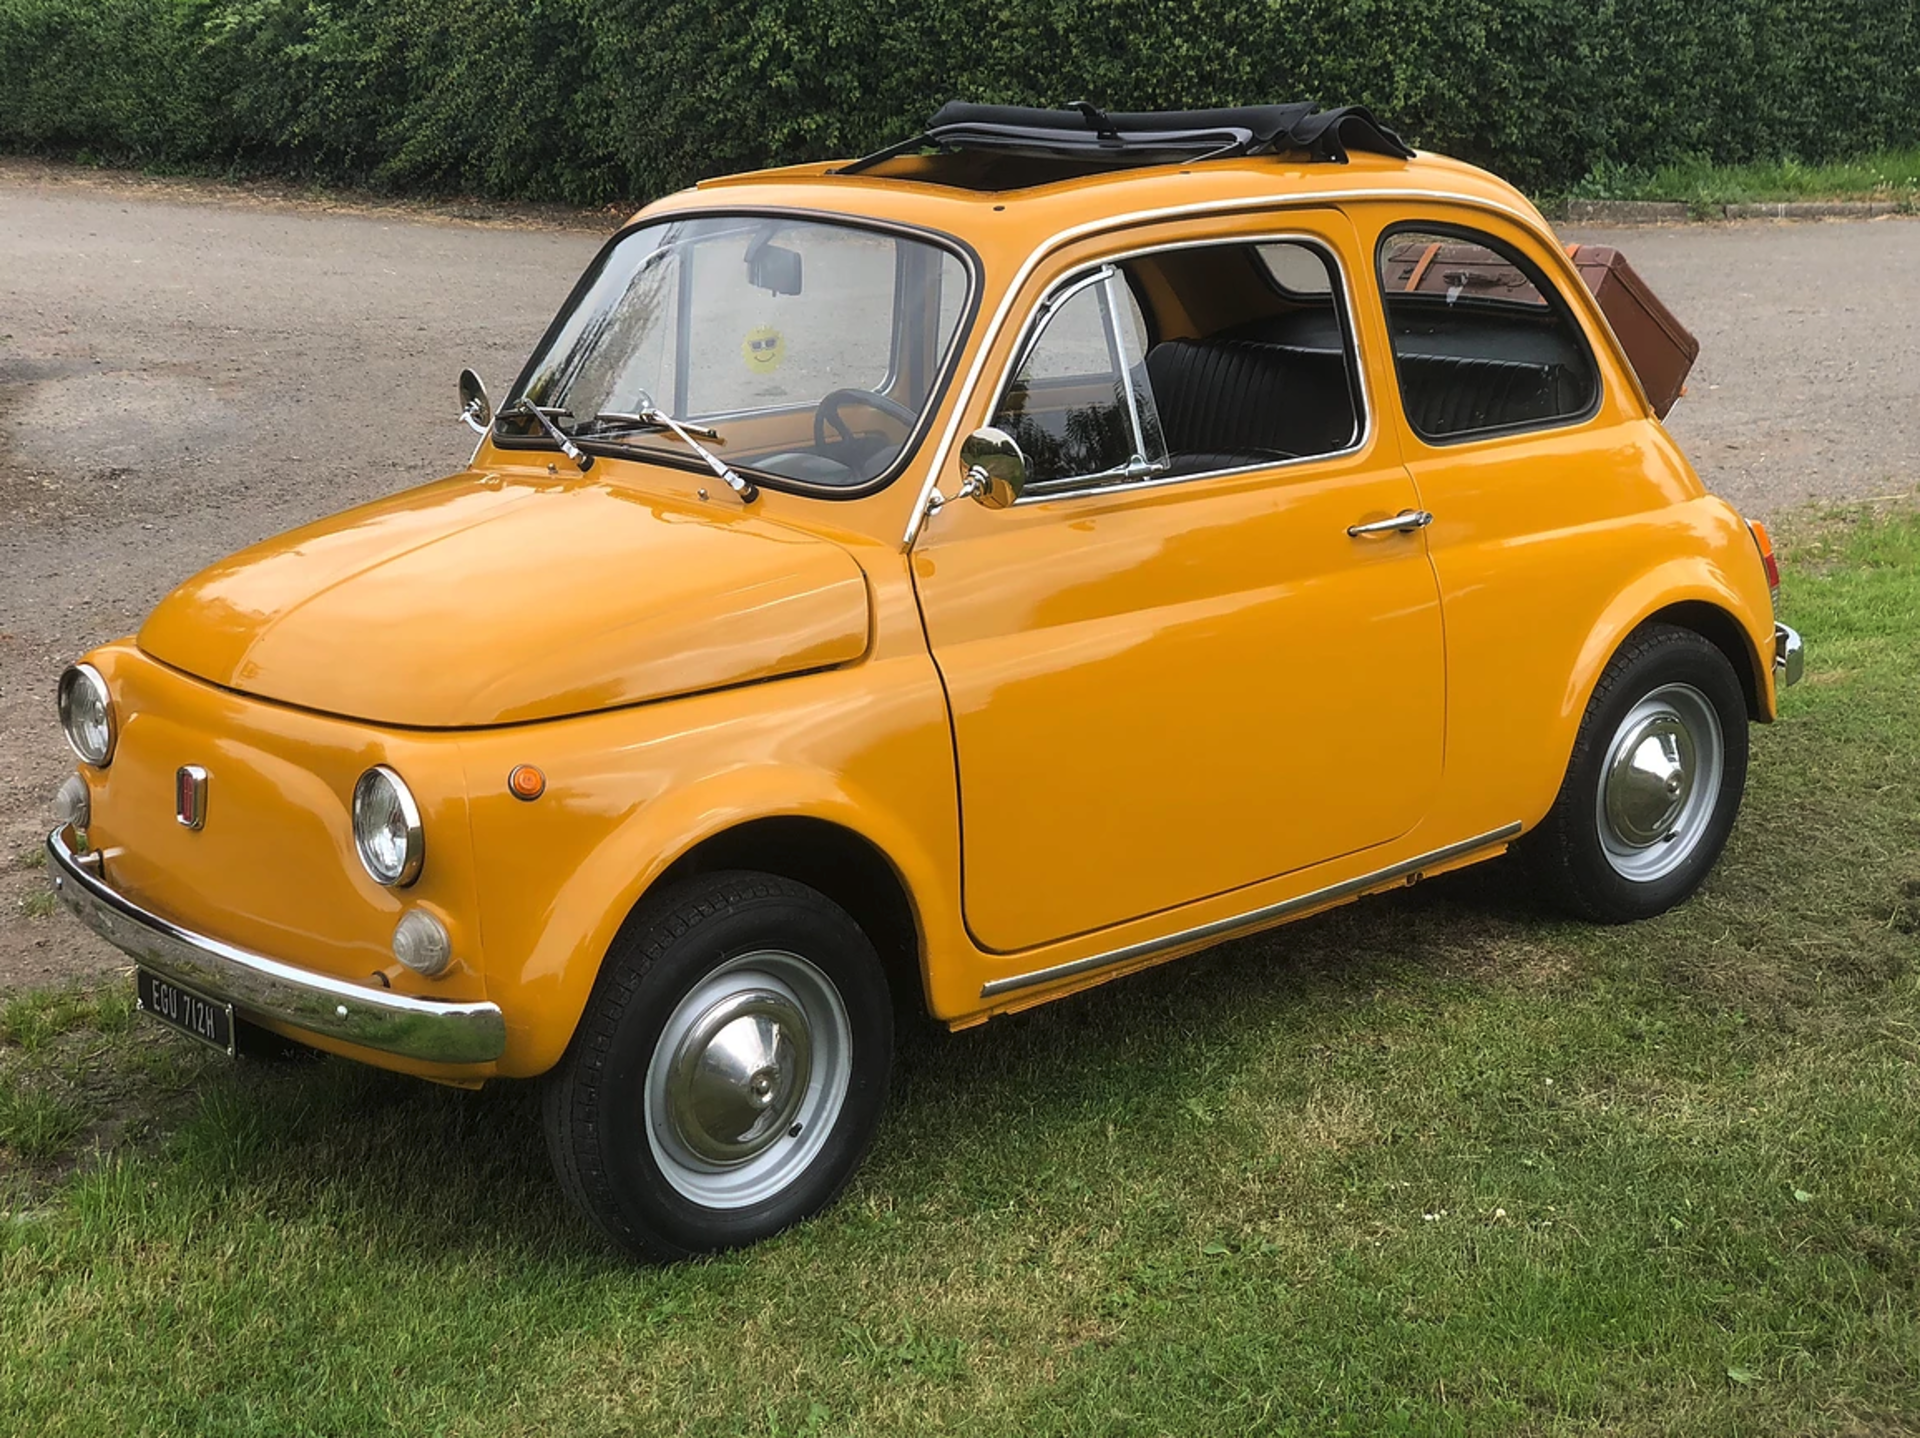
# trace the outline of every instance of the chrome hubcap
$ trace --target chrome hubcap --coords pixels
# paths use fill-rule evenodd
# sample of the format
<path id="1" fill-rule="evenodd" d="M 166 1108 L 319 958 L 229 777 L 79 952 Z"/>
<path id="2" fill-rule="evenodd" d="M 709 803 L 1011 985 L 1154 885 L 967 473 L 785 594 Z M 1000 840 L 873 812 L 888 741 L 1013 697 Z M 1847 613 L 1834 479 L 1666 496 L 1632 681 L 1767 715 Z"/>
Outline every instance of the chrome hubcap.
<path id="1" fill-rule="evenodd" d="M 851 1031 L 844 1004 L 832 982 L 816 966 L 794 954 L 766 950 L 727 961 L 698 982 L 668 1017 L 648 1069 L 645 1084 L 646 1139 L 664 1175 L 679 1193 L 709 1208 L 738 1208 L 762 1202 L 794 1181 L 819 1152 L 844 1102 L 851 1075 Z"/>
<path id="2" fill-rule="evenodd" d="M 805 1094 L 811 1067 L 811 1042 L 804 1014 L 783 995 L 770 989 L 752 989 L 727 996 L 701 1014 L 684 1033 L 672 1057 L 666 1089 L 668 1121 L 683 1144 L 700 1158 L 725 1165 L 764 1151 L 790 1125 Z"/>
<path id="3" fill-rule="evenodd" d="M 1692 854 L 1707 831 L 1720 790 L 1724 763 L 1724 744 L 1717 713 L 1704 695 L 1690 685 L 1674 684 L 1657 689 L 1637 703 L 1620 726 L 1608 750 L 1595 814 L 1603 851 L 1615 871 L 1636 882 L 1652 881 L 1672 872 Z"/>

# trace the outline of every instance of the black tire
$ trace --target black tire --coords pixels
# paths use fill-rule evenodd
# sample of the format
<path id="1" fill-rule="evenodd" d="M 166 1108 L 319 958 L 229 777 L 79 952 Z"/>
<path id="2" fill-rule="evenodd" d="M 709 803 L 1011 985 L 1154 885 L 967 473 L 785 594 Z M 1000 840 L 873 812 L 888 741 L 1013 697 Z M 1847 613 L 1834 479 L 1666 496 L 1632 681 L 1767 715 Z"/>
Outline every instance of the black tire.
<path id="1" fill-rule="evenodd" d="M 836 1200 L 869 1148 L 885 1098 L 894 1047 L 892 1001 L 882 965 L 868 938 L 847 913 L 815 890 L 783 878 L 743 871 L 697 876 L 645 900 L 613 944 L 565 1057 L 544 1082 L 543 1115 L 550 1153 L 562 1187 L 615 1243 L 637 1257 L 667 1261 L 752 1244 L 813 1215 Z M 803 1113 L 819 1113 L 824 1140 L 797 1123 L 781 1137 L 757 1136 L 763 1153 L 705 1176 L 679 1130 L 661 1113 L 662 1082 L 672 1085 L 674 1055 L 709 1051 L 697 1038 L 712 996 L 735 984 L 747 995 L 777 990 L 790 979 L 805 991 L 810 1072 L 828 1067 L 827 1029 L 851 1042 L 833 1071 L 846 1071 L 837 1111 L 804 1107 L 826 1099 L 795 1098 Z M 747 1181 L 758 1165 L 777 1190 L 712 1198 L 687 1186 Z M 798 959 L 799 968 L 766 966 Z M 824 1004 L 833 1022 L 818 1018 Z"/>
<path id="2" fill-rule="evenodd" d="M 1748 713 L 1740 680 L 1723 652 L 1695 632 L 1664 624 L 1646 624 L 1633 633 L 1608 664 L 1586 709 L 1559 795 L 1545 820 L 1521 843 L 1522 852 L 1553 897 L 1574 915 L 1600 923 L 1623 923 L 1657 916 L 1691 896 L 1708 875 L 1727 841 L 1743 796 L 1748 757 Z M 1656 840 L 1636 850 L 1628 845 L 1627 826 L 1609 821 L 1605 786 L 1617 744 L 1623 746 L 1666 698 L 1677 699 L 1679 712 L 1692 716 L 1692 727 L 1705 730 L 1705 708 L 1717 720 L 1720 760 L 1714 794 L 1688 799 L 1670 838 Z M 1684 842 L 1685 849 L 1668 855 L 1662 845 Z"/>

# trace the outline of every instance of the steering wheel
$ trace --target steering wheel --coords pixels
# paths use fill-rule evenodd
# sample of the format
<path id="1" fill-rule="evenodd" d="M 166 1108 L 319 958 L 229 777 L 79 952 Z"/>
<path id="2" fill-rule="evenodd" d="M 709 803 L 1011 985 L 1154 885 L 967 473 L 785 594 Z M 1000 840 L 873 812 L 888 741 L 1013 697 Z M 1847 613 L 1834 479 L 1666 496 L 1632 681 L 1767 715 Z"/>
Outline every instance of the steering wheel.
<path id="1" fill-rule="evenodd" d="M 911 430 L 917 416 L 914 411 L 885 395 L 860 388 L 841 388 L 828 393 L 818 404 L 814 418 L 814 443 L 816 451 L 824 454 L 828 447 L 827 431 L 830 426 L 840 437 L 840 443 L 851 446 L 857 441 L 851 426 L 841 417 L 840 408 L 844 402 L 857 402 L 895 420 L 906 430 Z"/>

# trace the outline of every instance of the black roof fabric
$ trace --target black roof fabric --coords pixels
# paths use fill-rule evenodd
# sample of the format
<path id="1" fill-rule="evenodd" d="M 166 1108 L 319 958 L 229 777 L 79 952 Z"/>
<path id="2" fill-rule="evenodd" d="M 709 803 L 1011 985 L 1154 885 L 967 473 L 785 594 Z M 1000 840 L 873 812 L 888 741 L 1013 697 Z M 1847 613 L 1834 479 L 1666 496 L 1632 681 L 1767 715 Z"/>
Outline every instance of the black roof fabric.
<path id="1" fill-rule="evenodd" d="M 1024 157 L 1144 165 L 1298 149 L 1317 159 L 1343 164 L 1354 149 L 1408 159 L 1414 152 L 1364 106 L 1348 106 L 1322 110 L 1306 103 L 1163 112 L 1104 112 L 1084 101 L 1066 110 L 984 105 L 955 101 L 940 108 L 920 135 L 842 168 L 849 174 L 929 145 L 946 151 L 987 152 Z"/>

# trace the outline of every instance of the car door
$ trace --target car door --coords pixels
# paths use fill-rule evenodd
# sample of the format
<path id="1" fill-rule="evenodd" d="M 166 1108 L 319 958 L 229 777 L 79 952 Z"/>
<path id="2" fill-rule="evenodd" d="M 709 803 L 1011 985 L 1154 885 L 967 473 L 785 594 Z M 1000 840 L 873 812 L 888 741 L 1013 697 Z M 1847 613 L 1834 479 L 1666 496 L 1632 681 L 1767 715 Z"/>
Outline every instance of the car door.
<path id="1" fill-rule="evenodd" d="M 1684 470 L 1660 425 L 1633 399 L 1629 377 L 1614 367 L 1580 282 L 1547 240 L 1505 217 L 1460 205 L 1359 204 L 1352 212 L 1381 295 L 1397 379 L 1381 385 L 1380 403 L 1403 413 L 1407 465 L 1435 519 L 1427 534 L 1446 612 L 1449 685 L 1446 830 L 1473 833 L 1542 814 L 1558 789 L 1585 694 L 1574 679 L 1597 660 L 1586 653 L 1607 614 L 1653 562 L 1713 518 L 1688 506 Z"/>
<path id="2" fill-rule="evenodd" d="M 1000 335 L 961 429 L 994 421 L 1028 451 L 1029 485 L 1021 501 L 1002 510 L 952 501 L 919 529 L 912 564 L 928 638 L 950 703 L 960 782 L 966 922 L 983 947 L 1005 953 L 1108 927 L 1384 843 L 1409 831 L 1426 811 L 1440 776 L 1445 688 L 1439 607 L 1412 484 L 1392 439 L 1376 421 L 1355 348 L 1353 230 L 1338 213 L 1321 211 L 1223 222 L 1160 246 L 1115 241 L 1071 253 L 1035 280 L 1017 334 Z M 1261 240 L 1325 278 L 1288 289 Z M 1384 521 L 1396 527 L 1353 536 L 1350 527 Z"/>

